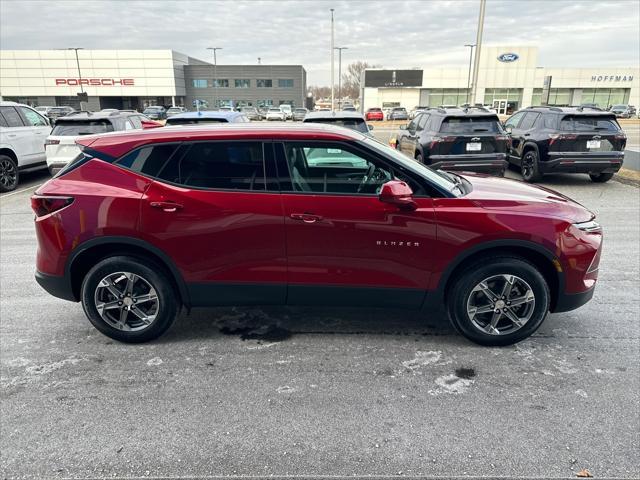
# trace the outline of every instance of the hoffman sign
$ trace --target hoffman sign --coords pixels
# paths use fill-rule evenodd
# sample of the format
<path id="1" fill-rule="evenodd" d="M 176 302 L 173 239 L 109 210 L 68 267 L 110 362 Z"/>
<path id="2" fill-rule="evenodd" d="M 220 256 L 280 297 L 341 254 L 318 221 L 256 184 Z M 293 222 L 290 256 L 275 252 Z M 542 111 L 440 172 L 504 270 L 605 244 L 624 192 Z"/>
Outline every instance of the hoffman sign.
<path id="1" fill-rule="evenodd" d="M 55 81 L 56 86 L 62 85 L 73 86 L 83 85 L 86 86 L 134 86 L 134 79 L 128 78 L 123 79 L 103 78 L 57 78 Z"/>
<path id="2" fill-rule="evenodd" d="M 633 81 L 634 76 L 630 75 L 591 75 L 591 82 L 612 81 L 629 81 L 629 82 Z"/>

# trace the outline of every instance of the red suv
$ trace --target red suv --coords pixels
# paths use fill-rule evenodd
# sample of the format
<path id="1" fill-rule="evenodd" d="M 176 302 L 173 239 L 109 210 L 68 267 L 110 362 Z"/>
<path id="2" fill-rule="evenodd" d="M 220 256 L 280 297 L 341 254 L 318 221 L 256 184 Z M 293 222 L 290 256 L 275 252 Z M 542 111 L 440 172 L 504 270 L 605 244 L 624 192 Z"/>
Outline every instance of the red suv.
<path id="1" fill-rule="evenodd" d="M 82 154 L 32 196 L 38 242 L 36 280 L 52 295 L 82 303 L 86 315 L 98 330 L 120 341 L 139 342 L 155 338 L 167 330 L 182 307 L 259 304 L 389 306 L 446 312 L 457 329 L 472 341 L 489 346 L 515 343 L 534 333 L 549 312 L 568 311 L 586 303 L 594 293 L 603 235 L 591 212 L 556 192 L 516 181 L 477 175 L 436 172 L 362 133 L 333 126 L 308 124 L 272 127 L 249 124 L 234 124 L 213 128 L 195 126 L 112 133 L 78 139 Z"/>

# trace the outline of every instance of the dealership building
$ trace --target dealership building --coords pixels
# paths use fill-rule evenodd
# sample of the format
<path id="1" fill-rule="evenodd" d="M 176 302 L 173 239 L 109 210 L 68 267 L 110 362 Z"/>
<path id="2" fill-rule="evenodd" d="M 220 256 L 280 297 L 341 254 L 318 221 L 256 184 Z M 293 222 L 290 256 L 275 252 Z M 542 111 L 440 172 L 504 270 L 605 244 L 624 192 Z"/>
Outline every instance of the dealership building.
<path id="1" fill-rule="evenodd" d="M 149 105 L 178 105 L 193 109 L 194 101 L 211 108 L 217 106 L 265 106 L 287 104 L 303 106 L 306 94 L 306 72 L 301 65 L 215 65 L 171 50 L 77 50 L 58 50 L 0 50 L 0 98 L 36 106 L 68 105 L 80 109 L 79 92 L 88 94 L 88 109 L 96 111 L 105 108 L 132 109 L 142 110 Z"/>
<path id="2" fill-rule="evenodd" d="M 538 50 L 535 46 L 483 46 L 480 57 L 476 95 L 474 99 L 469 98 L 469 65 L 451 68 L 431 68 L 407 70 L 369 69 L 364 72 L 363 109 L 374 107 L 393 107 L 400 106 L 409 109 L 419 106 L 461 105 L 466 103 L 490 105 L 498 109 L 500 113 L 507 114 L 524 107 L 544 104 L 562 106 L 588 104 L 596 104 L 603 109 L 616 104 L 640 105 L 640 73 L 638 65 L 607 68 L 590 67 L 578 68 L 547 68 L 538 65 Z"/>

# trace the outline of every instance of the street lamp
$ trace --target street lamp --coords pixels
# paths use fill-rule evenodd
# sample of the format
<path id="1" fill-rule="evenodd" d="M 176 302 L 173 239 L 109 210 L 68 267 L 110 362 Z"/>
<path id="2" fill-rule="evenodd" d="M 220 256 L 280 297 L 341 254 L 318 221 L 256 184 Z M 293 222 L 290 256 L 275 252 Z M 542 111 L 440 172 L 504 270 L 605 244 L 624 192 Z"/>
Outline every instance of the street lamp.
<path id="1" fill-rule="evenodd" d="M 331 73 L 331 79 L 330 83 L 331 87 L 331 111 L 333 112 L 335 107 L 334 104 L 334 9 L 332 8 L 330 9 L 331 13 L 331 65 L 330 69 Z"/>
<path id="2" fill-rule="evenodd" d="M 342 98 L 341 91 L 341 56 L 342 50 L 345 50 L 349 48 L 347 47 L 334 47 L 334 50 L 337 50 L 339 53 L 339 66 L 338 93 L 338 108 L 340 111 L 341 107 Z"/>
<path id="3" fill-rule="evenodd" d="M 467 94 L 467 98 L 466 102 L 470 107 L 470 102 L 469 100 L 470 94 L 470 90 L 471 70 L 472 66 L 473 50 L 476 45 L 474 44 L 466 44 L 463 46 L 471 48 L 470 49 L 469 66 L 468 73 Z"/>
<path id="4" fill-rule="evenodd" d="M 473 71 L 472 92 L 472 99 L 474 103 L 476 102 L 477 92 L 477 87 L 479 71 L 482 42 L 485 13 L 486 0 L 480 0 L 480 8 L 479 12 L 477 32 L 476 41 L 476 50 L 475 54 Z"/>
<path id="5" fill-rule="evenodd" d="M 211 50 L 213 52 L 214 66 L 214 105 L 216 109 L 218 108 L 217 87 L 218 87 L 217 74 L 217 58 L 216 51 L 222 49 L 222 47 L 207 47 L 207 50 Z"/>
<path id="6" fill-rule="evenodd" d="M 83 48 L 81 47 L 70 47 L 66 49 L 69 50 L 74 50 L 76 59 L 78 74 L 78 82 L 80 86 L 81 93 L 80 108 L 81 110 L 85 110 L 83 107 L 83 103 L 82 99 L 84 96 L 84 92 L 82 82 L 81 70 L 80 67 L 78 54 L 78 50 L 83 50 Z"/>

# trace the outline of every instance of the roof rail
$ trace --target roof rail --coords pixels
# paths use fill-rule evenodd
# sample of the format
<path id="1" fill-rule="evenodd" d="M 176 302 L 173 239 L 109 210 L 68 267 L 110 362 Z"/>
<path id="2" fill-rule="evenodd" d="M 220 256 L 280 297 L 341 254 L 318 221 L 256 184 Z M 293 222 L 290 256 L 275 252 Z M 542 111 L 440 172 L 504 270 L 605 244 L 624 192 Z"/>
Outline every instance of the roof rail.
<path id="1" fill-rule="evenodd" d="M 483 106 L 467 106 L 463 108 L 463 111 L 468 112 L 468 111 L 473 109 L 478 110 L 489 113 L 491 113 L 489 109 L 488 109 Z"/>
<path id="2" fill-rule="evenodd" d="M 85 115 L 90 116 L 94 113 L 93 112 L 85 110 L 81 110 L 79 111 L 75 111 L 68 114 L 65 116 L 69 116 L 81 114 L 87 114 Z"/>
<path id="3" fill-rule="evenodd" d="M 526 107 L 530 109 L 535 108 L 545 108 L 554 111 L 560 112 L 564 111 L 560 108 L 553 106 L 531 105 L 533 106 Z"/>

